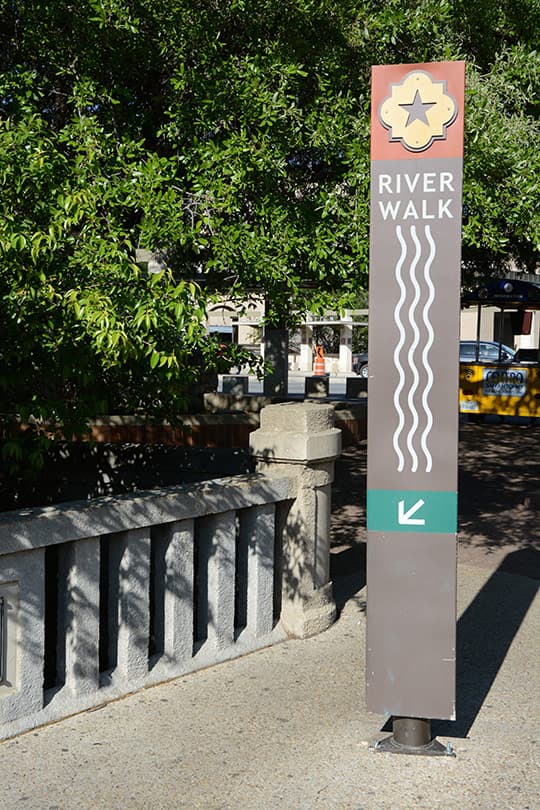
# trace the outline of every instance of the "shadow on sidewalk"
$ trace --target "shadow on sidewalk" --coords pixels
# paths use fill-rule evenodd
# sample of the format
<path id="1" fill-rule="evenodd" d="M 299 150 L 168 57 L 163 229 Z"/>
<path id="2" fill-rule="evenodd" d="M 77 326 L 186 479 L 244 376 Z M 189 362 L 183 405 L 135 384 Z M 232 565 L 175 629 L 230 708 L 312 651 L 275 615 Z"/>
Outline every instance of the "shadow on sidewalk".
<path id="1" fill-rule="evenodd" d="M 535 596 L 539 586 L 540 553 L 531 548 L 513 552 L 507 555 L 459 619 L 457 627 L 456 712 L 457 721 L 433 721 L 433 735 L 463 738 L 467 736 L 495 680 L 510 647 Z M 524 671 L 523 678 L 529 677 Z"/>
<path id="2" fill-rule="evenodd" d="M 349 547 L 331 554 L 330 561 L 330 577 L 333 584 L 333 594 L 339 616 L 347 602 L 357 594 L 366 585 L 366 543 L 357 543 Z M 362 609 L 365 610 L 365 602 Z"/>
<path id="3" fill-rule="evenodd" d="M 509 553 L 490 577 L 460 618 L 457 625 L 456 704 L 456 721 L 433 720 L 432 729 L 434 736 L 466 738 L 483 705 L 538 589 L 540 577 L 540 553 L 532 547 Z M 332 555 L 331 573 L 335 601 L 339 614 L 345 605 L 366 584 L 365 567 L 366 545 L 361 543 Z M 392 723 L 390 719 L 381 730 L 392 731 Z M 525 671 L 523 677 L 529 677 Z"/>
<path id="4" fill-rule="evenodd" d="M 460 483 L 458 552 L 460 563 L 498 566 L 459 619 L 457 629 L 456 690 L 457 694 L 456 721 L 433 721 L 433 734 L 449 737 L 466 737 L 484 703 L 536 593 L 540 576 L 540 553 L 534 546 L 538 529 L 538 495 L 540 431 L 520 426 L 483 425 L 468 424 L 460 426 Z M 366 525 L 365 502 L 367 455 L 367 445 L 346 448 L 337 462 L 333 491 L 331 576 L 338 613 L 366 585 Z M 383 729 L 391 730 L 391 723 Z"/>

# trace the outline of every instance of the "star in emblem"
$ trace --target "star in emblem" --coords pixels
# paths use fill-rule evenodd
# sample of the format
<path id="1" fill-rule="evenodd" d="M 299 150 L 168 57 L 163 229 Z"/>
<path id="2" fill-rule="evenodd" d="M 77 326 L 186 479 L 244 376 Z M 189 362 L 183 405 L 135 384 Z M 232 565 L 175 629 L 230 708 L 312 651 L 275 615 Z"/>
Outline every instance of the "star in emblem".
<path id="1" fill-rule="evenodd" d="M 433 79 L 427 71 L 416 70 L 407 74 L 401 82 L 389 84 L 389 93 L 383 100 L 379 108 L 379 121 L 389 132 L 389 142 L 399 141 L 406 150 L 419 152 L 429 148 L 434 141 L 446 139 L 447 128 L 456 120 L 458 109 L 454 98 L 447 92 L 446 81 Z"/>
<path id="2" fill-rule="evenodd" d="M 399 106 L 405 109 L 408 113 L 408 118 L 406 124 L 407 127 L 415 121 L 418 120 L 427 125 L 429 124 L 426 114 L 431 107 L 436 106 L 436 102 L 423 102 L 419 90 L 417 89 L 414 96 L 413 102 L 408 104 L 404 103 L 399 104 Z"/>

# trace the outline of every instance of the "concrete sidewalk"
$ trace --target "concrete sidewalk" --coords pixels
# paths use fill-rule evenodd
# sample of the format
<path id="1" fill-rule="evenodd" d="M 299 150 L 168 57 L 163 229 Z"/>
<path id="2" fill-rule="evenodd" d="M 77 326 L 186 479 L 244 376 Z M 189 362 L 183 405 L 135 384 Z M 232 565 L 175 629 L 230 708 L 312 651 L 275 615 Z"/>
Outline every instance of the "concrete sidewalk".
<path id="1" fill-rule="evenodd" d="M 538 807 L 538 768 L 534 738 L 538 722 L 538 683 L 537 649 L 540 605 L 533 578 L 460 564 L 459 579 L 458 722 L 433 725 L 439 739 L 454 746 L 457 758 L 402 756 L 370 751 L 367 743 L 380 737 L 385 718 L 364 712 L 365 590 L 348 599 L 338 621 L 327 633 L 305 640 L 290 640 L 272 648 L 187 676 L 1 744 L 2 808 L 63 808 L 277 808 L 350 810 L 499 808 L 528 810 Z"/>
<path id="2" fill-rule="evenodd" d="M 540 431 L 467 425 L 460 433 L 460 520 L 458 579 L 457 722 L 432 722 L 439 740 L 453 746 L 457 757 L 418 757 L 372 752 L 368 743 L 383 737 L 384 717 L 367 714 L 364 707 L 365 615 L 364 524 L 365 448 L 349 449 L 338 462 L 333 519 L 332 570 L 340 618 L 326 633 L 306 640 L 288 640 L 276 646 L 176 680 L 0 744 L 1 810 L 72 810 L 76 808 L 205 810 L 237 808 L 299 810 L 434 810 L 537 810 L 540 784 L 535 739 L 539 721 L 540 669 L 538 662 L 540 608 L 533 568 L 538 527 L 538 472 Z"/>

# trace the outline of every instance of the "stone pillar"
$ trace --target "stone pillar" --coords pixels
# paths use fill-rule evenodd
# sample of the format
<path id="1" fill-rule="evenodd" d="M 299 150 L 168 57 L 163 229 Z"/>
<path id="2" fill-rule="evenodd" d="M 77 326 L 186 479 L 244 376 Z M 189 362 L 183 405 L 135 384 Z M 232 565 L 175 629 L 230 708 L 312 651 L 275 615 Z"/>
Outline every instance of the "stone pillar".
<path id="1" fill-rule="evenodd" d="M 340 329 L 340 337 L 339 354 L 338 369 L 340 373 L 346 374 L 352 372 L 352 342 L 353 330 L 352 323 L 346 323 L 342 322 Z"/>
<path id="2" fill-rule="evenodd" d="M 341 451 L 341 430 L 334 428 L 334 407 L 328 404 L 306 402 L 270 405 L 261 411 L 261 428 L 250 435 L 250 447 L 258 462 L 258 470 L 270 477 L 290 476 L 296 483 L 283 534 L 282 622 L 288 632 L 298 637 L 305 637 L 326 630 L 335 619 L 335 606 L 329 574 L 329 539 L 331 486 L 334 470 L 334 461 Z"/>
<path id="3" fill-rule="evenodd" d="M 305 324 L 301 329 L 301 340 L 299 364 L 299 370 L 305 372 L 312 372 L 313 368 L 313 327 Z"/>

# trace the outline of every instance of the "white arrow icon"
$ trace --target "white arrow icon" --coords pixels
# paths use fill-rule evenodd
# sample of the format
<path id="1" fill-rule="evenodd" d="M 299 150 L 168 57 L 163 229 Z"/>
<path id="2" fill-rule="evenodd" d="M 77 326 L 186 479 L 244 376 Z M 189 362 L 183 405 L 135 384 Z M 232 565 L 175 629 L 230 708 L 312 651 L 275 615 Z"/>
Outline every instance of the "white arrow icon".
<path id="1" fill-rule="evenodd" d="M 419 499 L 416 503 L 405 512 L 405 504 L 404 500 L 398 501 L 398 523 L 402 525 L 425 525 L 425 520 L 420 518 L 411 518 L 425 503 L 423 499 Z"/>

